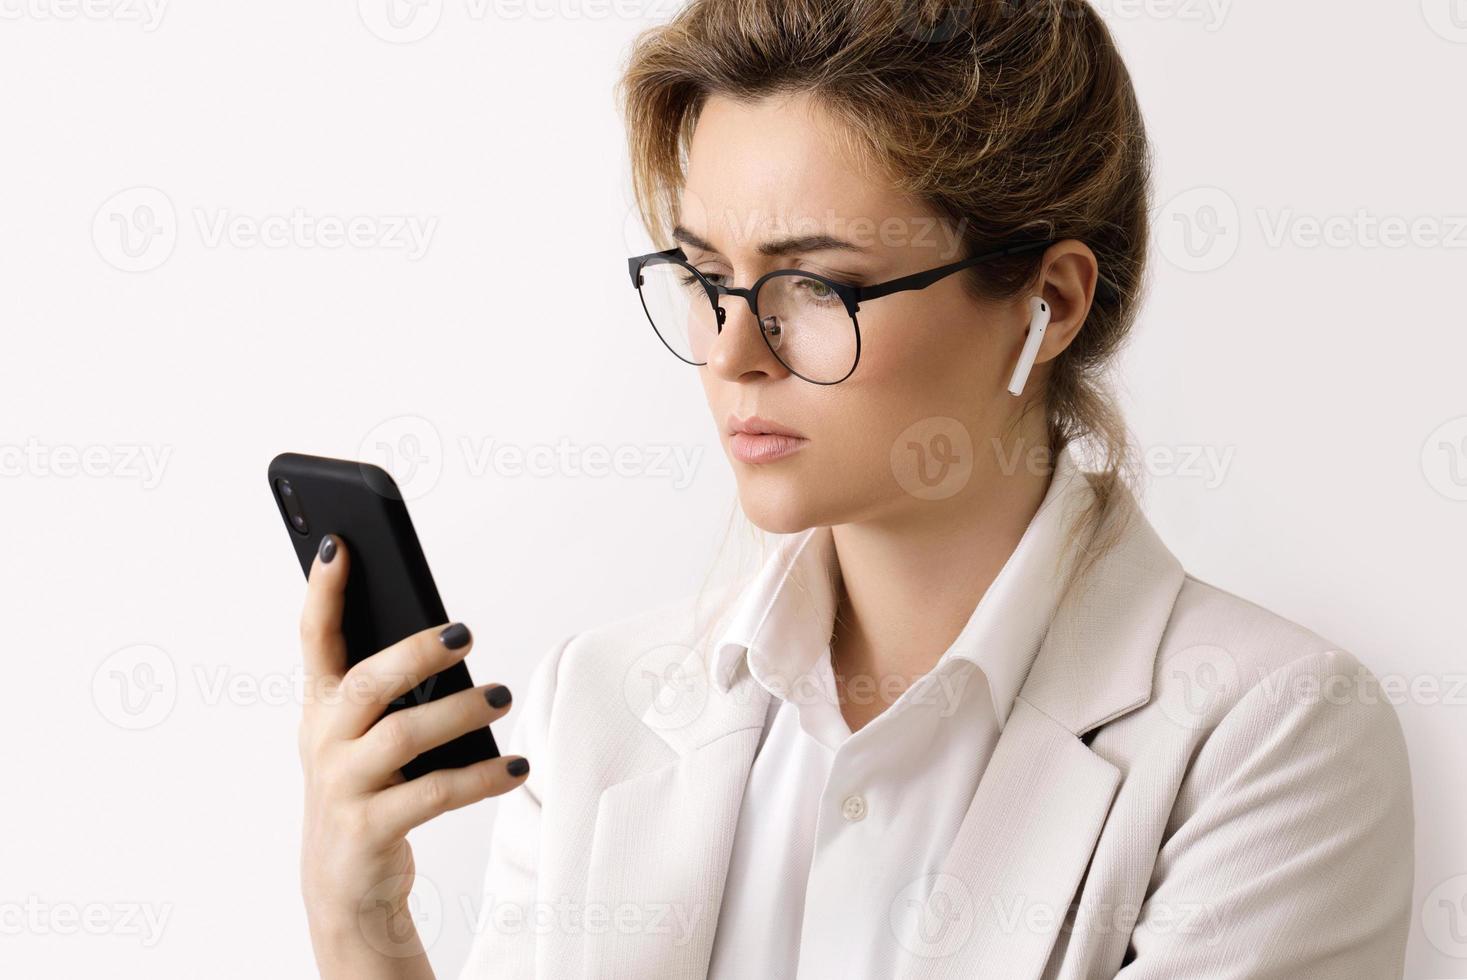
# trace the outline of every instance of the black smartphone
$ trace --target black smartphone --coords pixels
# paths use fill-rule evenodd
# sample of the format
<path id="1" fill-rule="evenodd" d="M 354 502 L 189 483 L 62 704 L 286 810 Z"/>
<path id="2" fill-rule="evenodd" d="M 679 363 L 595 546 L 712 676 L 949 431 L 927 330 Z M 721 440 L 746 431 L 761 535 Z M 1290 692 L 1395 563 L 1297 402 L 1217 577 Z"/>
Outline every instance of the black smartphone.
<path id="1" fill-rule="evenodd" d="M 400 491 L 390 474 L 374 464 L 284 452 L 271 460 L 268 469 L 270 487 L 304 573 L 308 575 L 323 535 L 336 534 L 350 550 L 350 565 L 343 610 L 343 630 L 349 667 L 415 632 L 449 622 Z M 490 728 L 485 726 L 423 753 L 400 769 L 407 780 L 439 769 L 460 767 L 500 756 Z M 435 700 L 473 687 L 467 666 L 460 662 L 418 685 L 386 707 L 386 713 Z"/>

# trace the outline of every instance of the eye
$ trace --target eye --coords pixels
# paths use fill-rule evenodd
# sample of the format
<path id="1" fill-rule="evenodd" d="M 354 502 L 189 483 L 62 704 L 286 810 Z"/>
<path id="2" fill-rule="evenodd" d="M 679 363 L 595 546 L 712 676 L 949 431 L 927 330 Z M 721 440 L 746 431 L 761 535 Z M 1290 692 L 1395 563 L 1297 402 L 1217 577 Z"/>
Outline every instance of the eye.
<path id="1" fill-rule="evenodd" d="M 842 303 L 842 301 L 836 291 L 827 283 L 820 280 L 802 276 L 796 278 L 795 285 L 796 291 L 805 293 L 807 299 L 810 303 L 828 306 Z"/>
<path id="2" fill-rule="evenodd" d="M 720 274 L 705 271 L 701 269 L 697 269 L 698 273 L 715 285 L 722 285 L 724 277 Z M 688 273 L 684 272 L 681 277 L 684 286 L 690 287 L 701 284 L 696 277 Z"/>
<path id="3" fill-rule="evenodd" d="M 811 268 L 806 271 L 813 275 L 820 275 L 823 279 L 832 281 L 846 287 L 857 288 L 866 277 L 862 275 L 843 273 L 824 268 Z M 824 284 L 817 281 L 814 285 L 825 286 L 826 293 L 833 292 Z"/>

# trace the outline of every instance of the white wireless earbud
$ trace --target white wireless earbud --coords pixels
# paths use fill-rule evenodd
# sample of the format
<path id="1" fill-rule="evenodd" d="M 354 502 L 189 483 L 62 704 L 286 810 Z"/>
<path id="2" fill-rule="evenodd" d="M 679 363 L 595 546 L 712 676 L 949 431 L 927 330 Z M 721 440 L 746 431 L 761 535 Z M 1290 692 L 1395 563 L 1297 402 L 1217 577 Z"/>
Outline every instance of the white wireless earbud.
<path id="1" fill-rule="evenodd" d="M 1042 298 L 1037 296 L 1030 299 L 1031 320 L 1026 340 L 1008 387 L 1010 393 L 1017 396 L 1021 394 L 1034 364 L 1051 317 L 1051 309 Z"/>

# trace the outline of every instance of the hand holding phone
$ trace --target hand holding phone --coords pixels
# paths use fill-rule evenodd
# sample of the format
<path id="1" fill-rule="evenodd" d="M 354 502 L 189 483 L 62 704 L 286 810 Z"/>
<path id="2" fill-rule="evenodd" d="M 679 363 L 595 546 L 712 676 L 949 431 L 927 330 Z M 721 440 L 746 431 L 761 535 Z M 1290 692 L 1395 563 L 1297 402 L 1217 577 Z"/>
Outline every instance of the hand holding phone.
<path id="1" fill-rule="evenodd" d="M 372 464 L 284 452 L 272 461 L 267 472 L 275 499 L 302 568 L 309 576 L 312 560 L 328 534 L 353 549 L 354 573 L 347 583 L 341 622 L 347 668 L 352 668 L 405 637 L 449 622 L 403 499 L 390 473 Z M 426 745 L 420 756 L 400 763 L 404 777 L 412 779 L 441 768 L 460 768 L 500 754 L 488 726 L 464 731 L 443 744 Z M 445 697 L 473 687 L 467 667 L 457 659 L 436 672 L 417 675 L 409 689 L 394 697 L 383 709 L 389 713 Z"/>
<path id="2" fill-rule="evenodd" d="M 513 789 L 526 779 L 529 764 L 521 757 L 500 758 L 497 753 L 462 766 L 430 765 L 447 759 L 430 753 L 482 732 L 510 710 L 508 691 L 501 685 L 471 686 L 463 661 L 474 641 L 466 626 L 439 620 L 400 636 L 379 649 L 364 653 L 363 638 L 401 629 L 410 619 L 440 611 L 411 555 L 419 549 L 410 527 L 391 515 L 402 504 L 363 498 L 344 461 L 276 457 L 270 478 L 291 533 L 316 542 L 299 553 L 308 578 L 299 632 L 308 685 L 298 740 L 305 779 L 305 815 L 302 843 L 302 887 L 322 977 L 379 975 L 432 976 L 406 904 L 415 871 L 406 832 L 442 813 Z M 378 587 L 410 580 L 415 593 L 375 608 L 364 603 Z M 372 546 L 373 566 L 344 537 L 329 529 L 333 518 Z M 311 472 L 331 471 L 345 486 L 334 505 Z M 298 505 L 286 506 L 278 480 L 286 479 Z M 407 554 L 398 565 L 380 555 Z M 410 779 L 405 772 L 417 761 L 419 769 Z M 427 683 L 447 675 L 449 684 Z"/>

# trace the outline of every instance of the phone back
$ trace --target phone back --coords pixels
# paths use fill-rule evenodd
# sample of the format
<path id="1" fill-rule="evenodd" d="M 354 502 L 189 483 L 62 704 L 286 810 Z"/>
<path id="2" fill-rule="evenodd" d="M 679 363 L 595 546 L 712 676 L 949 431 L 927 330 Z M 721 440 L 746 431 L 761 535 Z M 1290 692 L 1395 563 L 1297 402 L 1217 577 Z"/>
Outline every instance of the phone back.
<path id="1" fill-rule="evenodd" d="M 308 575 L 323 535 L 334 532 L 348 545 L 351 563 L 347 584 L 342 625 L 349 667 L 411 634 L 449 622 L 404 502 L 388 472 L 373 464 L 284 452 L 269 463 L 269 483 L 303 571 Z M 500 755 L 489 728 L 485 726 L 420 755 L 401 771 L 409 779 L 437 769 L 459 767 Z M 387 712 L 437 699 L 473 686 L 466 664 L 459 663 L 427 680 L 390 704 Z"/>

